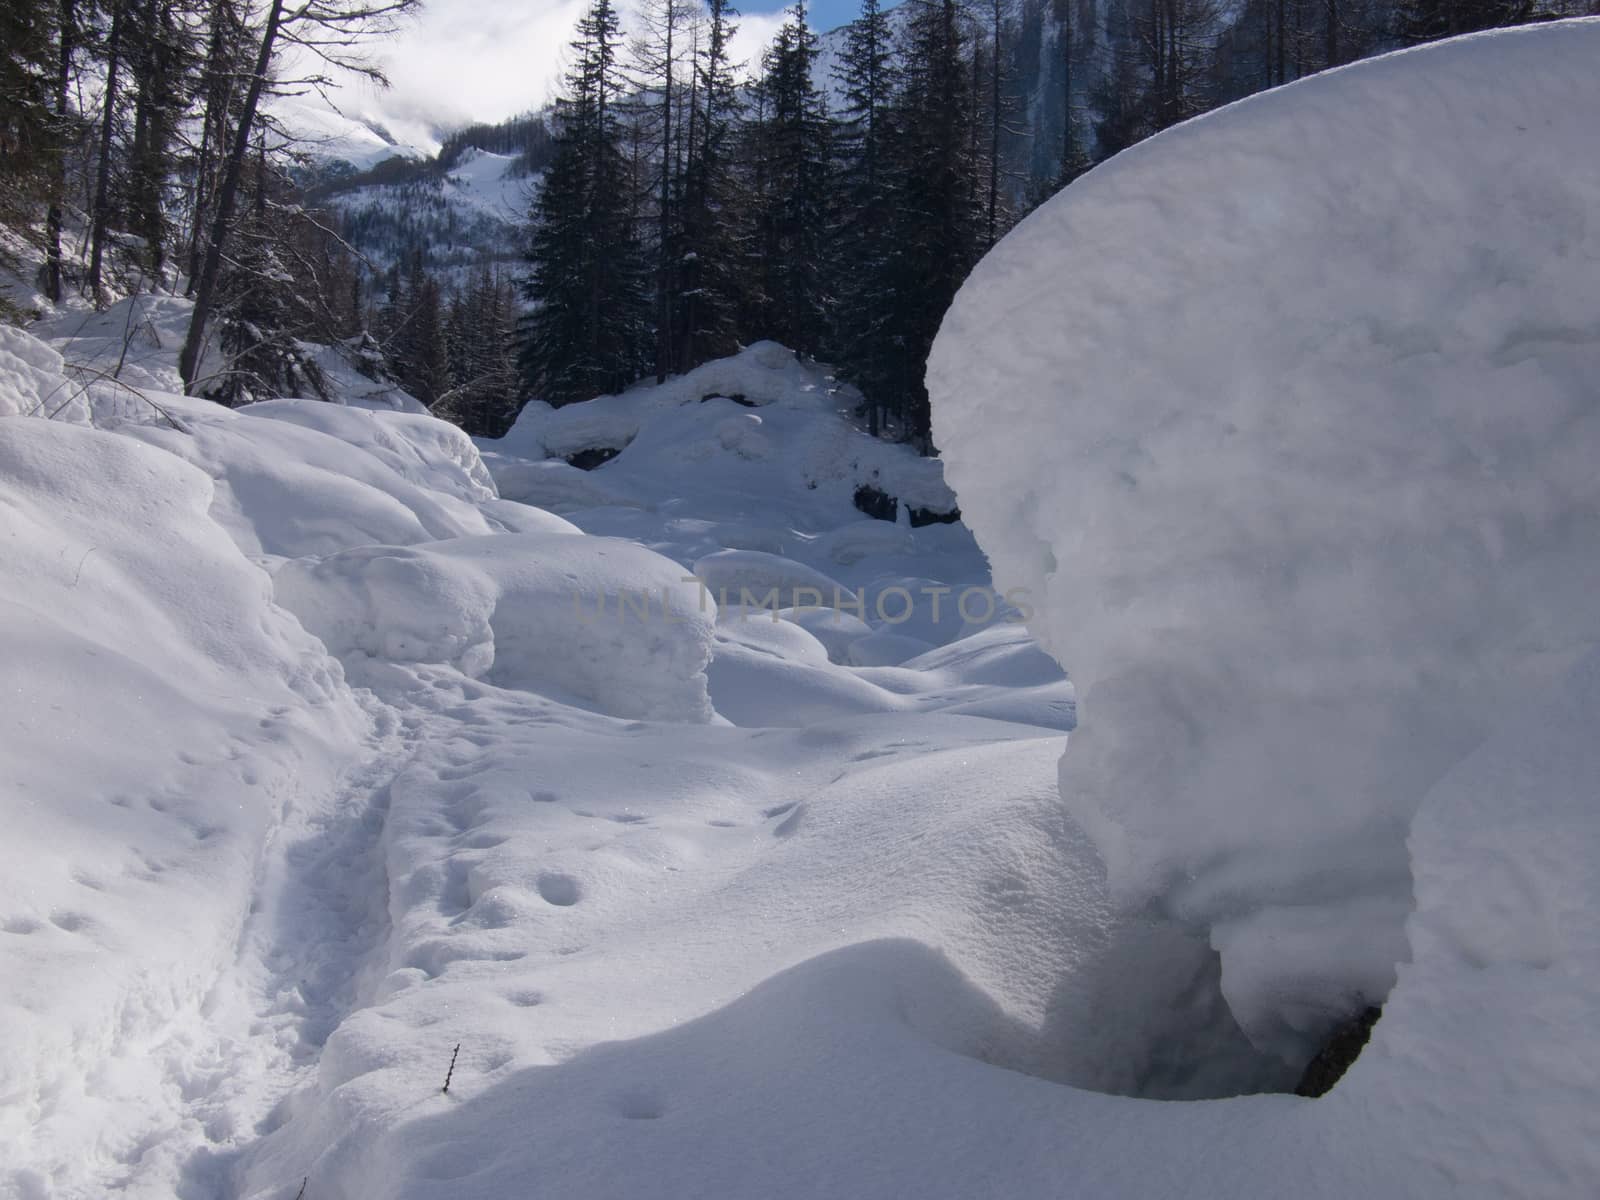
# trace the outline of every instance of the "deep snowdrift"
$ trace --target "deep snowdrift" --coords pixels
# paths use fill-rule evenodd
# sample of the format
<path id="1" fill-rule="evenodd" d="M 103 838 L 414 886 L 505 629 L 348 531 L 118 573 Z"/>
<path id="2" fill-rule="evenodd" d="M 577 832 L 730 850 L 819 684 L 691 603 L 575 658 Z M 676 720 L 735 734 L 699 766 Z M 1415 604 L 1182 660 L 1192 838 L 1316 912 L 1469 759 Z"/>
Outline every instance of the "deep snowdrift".
<path id="1" fill-rule="evenodd" d="M 1414 1022 L 1401 1003 L 1426 1003 L 1461 1055 L 1484 1054 L 1478 1034 L 1531 1019 L 1524 1002 L 1476 1006 L 1468 980 L 1421 961 L 1430 944 L 1402 933 L 1413 898 L 1437 908 L 1436 823 L 1411 824 L 1420 798 L 1451 766 L 1600 637 L 1600 192 L 1592 113 L 1600 110 L 1600 24 L 1590 20 L 1501 32 L 1372 60 L 1249 100 L 1167 132 L 1092 172 L 1024 222 L 975 271 L 946 319 L 929 366 L 937 440 L 947 451 L 950 477 L 1003 585 L 1028 587 L 1039 615 L 1032 628 L 1083 687 L 1088 720 L 1061 762 L 1062 795 L 1106 858 L 1115 895 L 1130 908 L 1151 904 L 1206 931 L 1222 956 L 1222 989 L 1255 1042 L 1302 1063 L 1333 1020 L 1384 997 L 1408 956 L 1419 962 L 1384 1025 Z M 1545 865 L 1514 837 L 1494 846 L 1499 818 L 1481 830 L 1480 908 L 1531 903 L 1519 881 L 1544 877 Z M 1572 994 L 1544 1035 L 1590 1040 L 1600 996 Z M 1509 1081 L 1486 1073 L 1470 1090 L 1494 1095 Z M 1553 906 L 1587 903 L 1551 880 Z M 1560 781 L 1592 795 L 1594 778 Z M 1422 978 L 1443 990 L 1413 1000 Z"/>
<path id="2" fill-rule="evenodd" d="M 592 472 L 501 443 L 485 454 L 499 480 L 561 479 L 561 516 L 497 495 L 472 444 L 428 417 L 284 402 L 233 412 L 163 393 L 182 302 L 162 301 L 148 329 L 133 304 L 47 323 L 48 348 L 19 333 L 0 341 L 0 397 L 16 413 L 77 382 L 57 420 L 0 419 L 0 1187 L 6 1197 L 305 1200 L 719 1197 L 1185 1197 L 1582 1196 L 1600 1175 L 1596 787 L 1600 661 L 1558 671 L 1560 623 L 1550 625 L 1551 693 L 1508 711 L 1490 739 L 1396 817 L 1395 866 L 1365 887 L 1286 801 L 1280 844 L 1309 839 L 1330 872 L 1309 880 L 1282 854 L 1308 915 L 1380 909 L 1414 879 L 1400 975 L 1367 1053 L 1323 1100 L 1267 1094 L 1176 1105 L 1131 1098 L 1215 1096 L 1293 1077 L 1293 1066 L 1255 1052 L 1227 1010 L 1269 986 L 1238 972 L 1279 961 L 1232 947 L 1222 973 L 1203 917 L 1188 927 L 1119 905 L 1094 846 L 1062 805 L 1055 770 L 1074 716 L 1073 688 L 1013 616 L 1041 602 L 1053 648 L 1067 654 L 1061 583 L 989 525 L 1010 584 L 1045 589 L 995 606 L 984 561 L 964 525 L 866 519 L 854 488 L 935 500 L 939 468 L 872 442 L 842 418 L 824 370 L 761 347 L 705 372 L 758 408 L 678 382 L 530 419 L 534 427 L 629 419 L 633 442 Z M 1585 100 L 1557 35 L 1594 58 L 1594 31 L 1565 28 L 1447 47 L 1411 61 L 1470 121 L 1480 88 L 1528 69 L 1524 38 L 1550 39 L 1535 65 L 1567 90 L 1541 121 Z M 799 603 L 776 613 L 727 607 L 586 624 L 561 592 L 695 596 L 708 578 Z M 1421 113 L 1390 68 L 1378 63 L 1277 97 L 1370 118 L 1389 89 Z M 1015 488 L 1049 432 L 1000 407 L 1023 436 L 994 473 Z M 1260 898 L 1260 842 L 1242 843 L 1237 916 L 1280 911 Z M 1299 593 L 1285 588 L 1282 611 L 1249 610 L 1268 646 L 1291 642 Z M 1363 682 L 1314 648 L 1270 677 Z M 121 329 L 145 329 L 124 366 L 144 395 L 86 379 L 117 365 Z M 1310 934 L 1283 944 L 1345 974 L 1358 962 Z M 1073 527 L 1057 493 L 1037 494 L 1042 516 L 1041 537 Z M 1215 686 L 1199 631 L 1174 668 Z M 1208 693 L 1225 716 L 1245 703 L 1244 668 Z M 861 605 L 843 614 L 803 606 L 830 581 Z M 1011 515 L 1001 487 L 974 483 L 981 520 Z M 1372 755 L 1344 726 L 1341 690 L 1324 706 L 1350 754 Z M 1143 748 L 1158 784 L 1173 748 L 1157 728 Z M 1137 628 L 1084 600 L 1088 633 Z M 1361 595 L 1384 583 L 1350 547 Z M 1122 899 L 1141 887 L 1125 853 L 1116 863 Z M 1554 373 L 1577 341 L 1520 369 Z M 1270 484 L 1245 453 L 1218 465 Z M 1533 520 L 1504 541 L 1513 555 L 1539 530 Z"/>

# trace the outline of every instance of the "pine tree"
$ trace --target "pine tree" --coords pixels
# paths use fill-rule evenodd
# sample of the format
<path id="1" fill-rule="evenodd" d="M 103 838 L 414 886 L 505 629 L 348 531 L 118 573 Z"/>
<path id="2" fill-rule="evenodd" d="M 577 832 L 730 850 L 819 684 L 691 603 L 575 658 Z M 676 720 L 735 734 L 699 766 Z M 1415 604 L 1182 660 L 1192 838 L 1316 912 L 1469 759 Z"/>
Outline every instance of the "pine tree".
<path id="1" fill-rule="evenodd" d="M 191 65 L 186 47 L 187 31 L 180 25 L 178 12 L 172 0 L 139 0 L 131 13 L 130 68 L 135 94 L 133 134 L 127 157 L 127 203 L 129 231 L 140 237 L 145 249 L 143 266 L 159 281 L 166 263 L 169 237 L 167 189 L 173 166 L 173 146 L 186 105 Z"/>
<path id="2" fill-rule="evenodd" d="M 878 288 L 891 250 L 893 201 L 886 162 L 886 146 L 890 139 L 891 100 L 899 89 L 899 74 L 888 17 L 877 0 L 864 0 L 860 17 L 848 27 L 843 49 L 832 75 L 841 97 L 836 145 L 839 203 L 829 270 L 835 299 L 829 345 L 829 354 L 864 378 L 878 346 L 884 296 Z M 876 389 L 866 395 L 869 431 L 876 436 L 882 423 L 883 401 Z"/>
<path id="3" fill-rule="evenodd" d="M 36 207 L 48 193 L 58 155 L 60 126 L 52 101 L 54 10 L 41 0 L 10 0 L 0 8 L 0 222 L 20 229 L 30 224 Z"/>
<path id="4" fill-rule="evenodd" d="M 655 371 L 658 382 L 664 381 L 674 365 L 674 317 L 678 301 L 681 248 L 679 210 L 682 206 L 685 87 L 682 64 L 690 53 L 693 10 L 686 0 L 647 0 L 639 15 L 644 30 L 633 46 L 633 73 L 640 86 L 644 118 L 640 130 L 648 136 L 655 163 L 651 184 L 655 209 L 653 256 L 654 260 Z"/>
<path id="5" fill-rule="evenodd" d="M 433 414 L 455 422 L 473 436 L 502 437 L 516 417 L 519 382 L 513 348 L 516 318 L 515 292 L 505 280 L 486 267 L 480 270 L 452 299 L 446 324 L 450 356 L 451 389 L 433 406 Z"/>
<path id="6" fill-rule="evenodd" d="M 111 215 L 113 155 L 118 103 L 121 98 L 119 87 L 124 73 L 125 34 L 131 0 L 110 0 L 110 24 L 103 50 L 105 66 L 95 184 L 90 219 L 90 258 L 86 283 L 90 294 L 97 305 L 105 301 L 103 282 L 105 244 Z"/>
<path id="7" fill-rule="evenodd" d="M 974 98 L 968 39 L 972 21 L 960 0 L 906 0 L 910 8 L 902 86 L 894 102 L 887 162 L 893 198 L 886 257 L 870 285 L 866 301 L 879 309 L 871 354 L 848 365 L 852 380 L 898 415 L 904 436 L 925 451 L 931 451 L 930 413 L 923 378 L 927 355 L 944 314 L 980 252 L 984 231 L 973 142 Z"/>
<path id="8" fill-rule="evenodd" d="M 729 49 L 738 13 L 726 0 L 709 0 L 709 13 L 704 46 L 698 49 L 692 85 L 686 153 L 679 265 L 681 296 L 677 335 L 677 369 L 684 370 L 737 350 L 737 314 L 742 287 L 740 273 L 744 232 L 741 226 L 741 205 L 733 170 L 733 137 L 739 101 Z"/>
<path id="9" fill-rule="evenodd" d="M 231 405 L 284 396 L 328 398 L 316 347 L 337 344 L 360 334 L 359 297 L 354 263 L 345 249 L 318 223 L 307 218 L 290 181 L 259 143 L 244 180 L 252 200 L 232 231 L 233 252 L 219 281 L 217 339 L 222 361 L 206 376 L 196 380 L 195 391 Z"/>
<path id="10" fill-rule="evenodd" d="M 568 95 L 557 104 L 559 131 L 555 152 L 535 207 L 527 295 L 536 304 L 526 323 L 521 360 L 529 389 L 555 405 L 618 389 L 637 378 L 647 362 L 649 302 L 646 285 L 648 273 L 638 239 L 630 177 L 616 105 L 626 89 L 617 61 L 621 28 L 611 0 L 592 0 L 572 45 L 575 60 L 566 78 Z"/>
<path id="11" fill-rule="evenodd" d="M 1397 32 L 1406 42 L 1417 43 L 1498 27 L 1524 23 L 1534 18 L 1536 7 L 1532 0 L 1402 0 L 1397 16 Z"/>
<path id="12" fill-rule="evenodd" d="M 797 0 L 767 53 L 763 76 L 757 88 L 761 115 L 749 138 L 756 161 L 755 209 L 758 292 L 753 297 L 745 327 L 781 342 L 802 353 L 815 355 L 823 343 L 829 304 L 825 266 L 831 195 L 831 128 L 824 99 L 812 81 L 812 67 L 817 54 L 816 37 L 807 24 L 803 0 Z"/>

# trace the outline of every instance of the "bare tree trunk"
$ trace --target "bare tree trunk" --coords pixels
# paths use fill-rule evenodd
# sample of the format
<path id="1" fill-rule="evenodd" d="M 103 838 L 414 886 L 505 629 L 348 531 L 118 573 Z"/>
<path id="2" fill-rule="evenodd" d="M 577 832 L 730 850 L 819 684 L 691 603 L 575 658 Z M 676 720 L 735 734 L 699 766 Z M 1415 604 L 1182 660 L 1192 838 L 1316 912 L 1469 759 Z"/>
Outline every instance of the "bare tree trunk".
<path id="1" fill-rule="evenodd" d="M 91 298 L 98 306 L 102 300 L 102 272 L 104 243 L 109 214 L 110 171 L 120 57 L 120 48 L 126 4 L 123 0 L 115 0 L 107 46 L 107 70 L 97 172 L 92 214 L 90 261 L 87 283 Z"/>
<path id="2" fill-rule="evenodd" d="M 1330 68 L 1337 65 L 1339 60 L 1339 31 L 1340 17 L 1339 0 L 1326 0 L 1325 65 Z"/>
<path id="3" fill-rule="evenodd" d="M 265 85 L 285 0 L 272 0 L 266 19 L 260 48 L 219 190 L 209 238 L 195 292 L 194 309 L 179 360 L 179 372 L 187 391 L 192 391 L 204 340 L 204 328 L 215 300 L 216 285 L 221 271 L 222 255 L 245 162 L 249 152 L 253 123 Z"/>
<path id="4" fill-rule="evenodd" d="M 1275 0 L 1277 35 L 1275 51 L 1275 64 L 1276 78 L 1272 82 L 1280 85 L 1286 81 L 1286 31 L 1287 27 L 1286 14 L 1286 0 Z"/>
<path id="5" fill-rule="evenodd" d="M 993 246 L 997 239 L 997 221 L 1001 118 L 1001 28 L 1004 0 L 993 0 L 992 7 L 993 24 L 992 35 L 991 94 L 991 125 L 986 234 L 986 248 Z"/>
<path id="6" fill-rule="evenodd" d="M 1064 184 L 1072 171 L 1075 154 L 1072 115 L 1072 66 L 1073 44 L 1072 19 L 1069 0 L 1062 8 L 1059 36 L 1061 52 L 1063 122 L 1061 153 L 1060 181 Z"/>
<path id="7" fill-rule="evenodd" d="M 52 303 L 59 304 L 63 298 L 62 277 L 62 240 L 66 186 L 66 168 L 65 153 L 59 153 L 54 166 L 51 199 L 47 214 L 47 293 Z M 56 81 L 55 110 L 57 119 L 63 130 L 66 126 L 70 93 L 72 57 L 75 45 L 75 23 L 74 0 L 60 0 L 58 10 L 59 32 L 59 55 Z"/>
<path id="8" fill-rule="evenodd" d="M 672 173 L 672 126 L 674 51 L 673 46 L 678 0 L 666 0 L 665 59 L 663 70 L 662 135 L 658 240 L 657 317 L 658 324 L 656 354 L 657 384 L 664 383 L 670 368 L 671 346 L 671 289 L 670 285 L 671 259 L 671 215 L 670 192 Z"/>
<path id="9" fill-rule="evenodd" d="M 233 91 L 231 73 L 228 69 L 228 36 L 232 26 L 232 14 L 227 0 L 214 0 L 211 9 L 211 35 L 207 52 L 206 106 L 202 121 L 201 141 L 196 160 L 192 221 L 190 226 L 187 294 L 192 295 L 201 271 L 207 216 L 211 201 L 211 187 L 215 170 L 214 160 L 218 146 L 226 140 L 227 110 Z"/>

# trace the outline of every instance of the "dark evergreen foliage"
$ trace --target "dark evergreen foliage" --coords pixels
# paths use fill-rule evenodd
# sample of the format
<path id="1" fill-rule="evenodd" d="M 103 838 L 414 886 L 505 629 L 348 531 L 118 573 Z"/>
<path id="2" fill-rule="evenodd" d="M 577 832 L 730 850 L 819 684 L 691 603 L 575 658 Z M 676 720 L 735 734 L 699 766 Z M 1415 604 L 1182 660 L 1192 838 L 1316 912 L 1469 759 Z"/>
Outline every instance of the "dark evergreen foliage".
<path id="1" fill-rule="evenodd" d="M 749 276 L 753 283 L 742 324 L 805 354 L 816 354 L 824 343 L 831 300 L 828 289 L 827 256 L 833 201 L 831 126 L 823 97 L 812 81 L 817 39 L 807 24 L 803 0 L 797 0 L 766 55 L 764 72 L 756 87 L 758 117 L 749 125 L 747 153 L 752 172 L 751 200 L 755 232 Z"/>
<path id="2" fill-rule="evenodd" d="M 594 0 L 579 25 L 567 81 L 568 95 L 557 105 L 557 144 L 537 202 L 525 294 L 534 306 L 527 319 L 521 361 L 530 390 L 555 405 L 622 388 L 643 373 L 649 341 L 647 271 L 638 236 L 633 186 L 617 107 L 626 91 L 617 57 L 621 39 L 618 15 L 609 0 Z"/>

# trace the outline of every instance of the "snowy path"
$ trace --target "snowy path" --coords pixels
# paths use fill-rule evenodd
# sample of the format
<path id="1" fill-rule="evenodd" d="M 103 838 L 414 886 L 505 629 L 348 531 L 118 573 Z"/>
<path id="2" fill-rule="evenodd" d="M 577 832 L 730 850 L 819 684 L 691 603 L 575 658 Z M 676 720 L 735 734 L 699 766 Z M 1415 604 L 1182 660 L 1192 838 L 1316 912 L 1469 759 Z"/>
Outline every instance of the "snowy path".
<path id="1" fill-rule="evenodd" d="M 180 1165 L 176 1192 L 186 1198 L 223 1198 L 237 1194 L 230 1174 L 243 1146 L 287 1118 L 280 1106 L 314 1071 L 328 1035 L 370 995 L 372 971 L 381 966 L 389 930 L 382 842 L 391 779 L 414 750 L 410 738 L 391 736 L 377 743 L 368 758 L 325 802 L 291 813 L 271 846 L 257 887 L 235 965 L 206 999 L 201 1011 L 212 1041 L 181 1065 L 184 1073 L 201 1079 L 201 1088 L 185 1087 L 187 1124 L 205 1139 Z"/>

